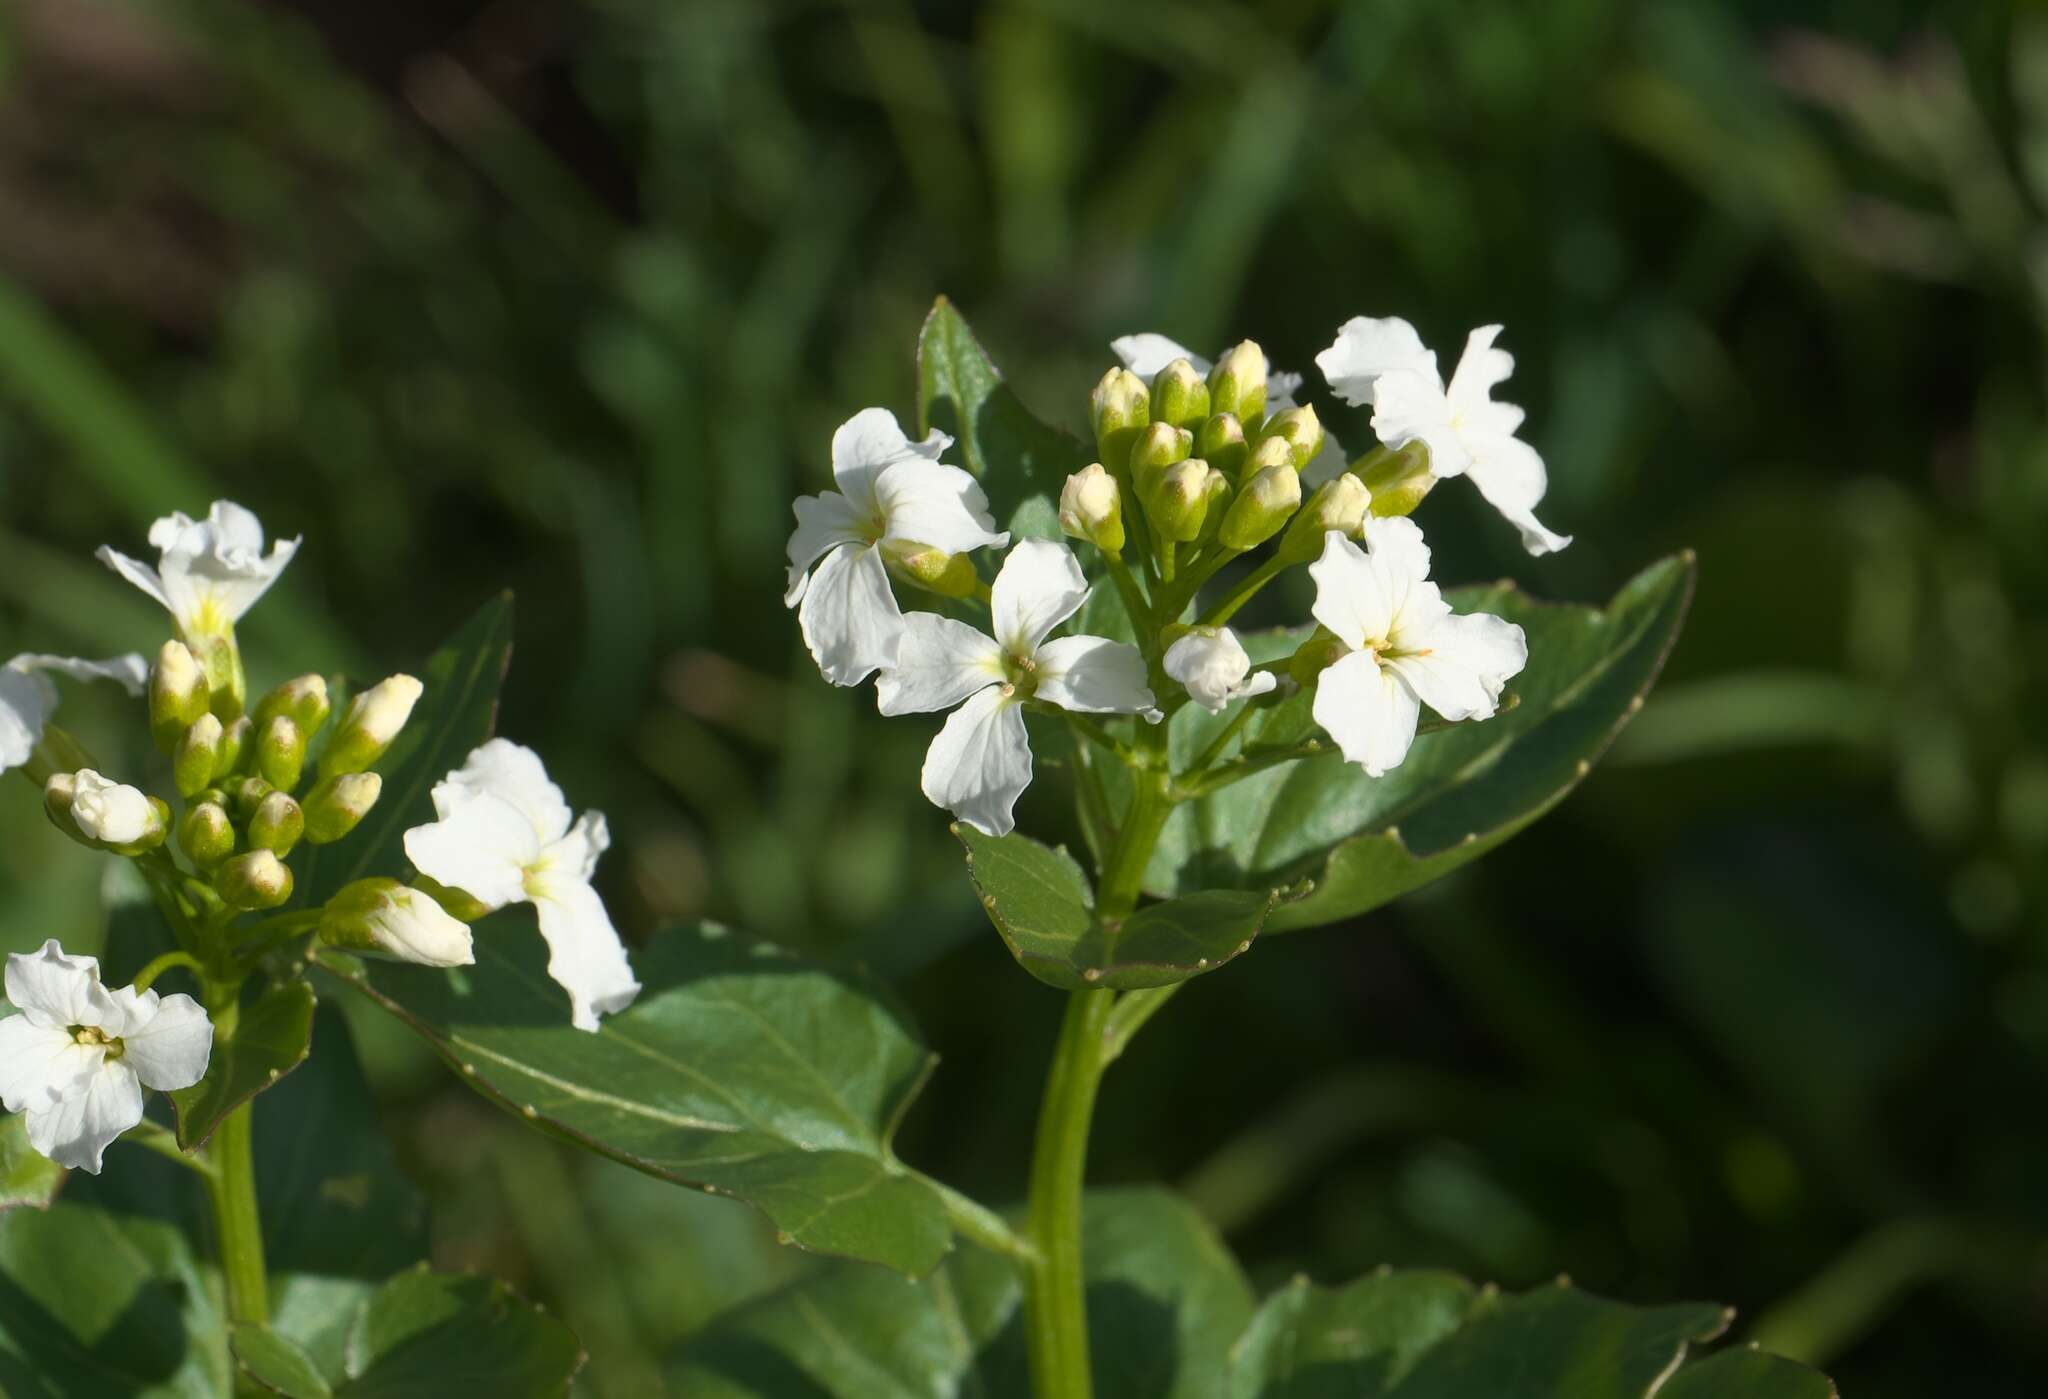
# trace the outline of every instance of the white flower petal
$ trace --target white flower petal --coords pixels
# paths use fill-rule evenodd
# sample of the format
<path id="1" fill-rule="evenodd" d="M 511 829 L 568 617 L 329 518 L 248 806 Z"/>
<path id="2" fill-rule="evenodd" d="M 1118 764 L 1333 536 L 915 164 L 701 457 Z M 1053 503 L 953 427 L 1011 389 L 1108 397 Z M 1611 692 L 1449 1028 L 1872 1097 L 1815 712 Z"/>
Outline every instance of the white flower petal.
<path id="1" fill-rule="evenodd" d="M 54 672 L 78 681 L 105 679 L 117 682 L 132 696 L 142 696 L 147 684 L 149 663 L 137 652 L 98 661 L 39 653 L 23 653 L 8 663 L 9 667 L 17 670 Z"/>
<path id="2" fill-rule="evenodd" d="M 1522 627 L 1490 614 L 1446 615 L 1427 630 L 1421 649 L 1390 652 L 1383 656 L 1384 664 L 1397 673 L 1422 702 L 1446 720 L 1483 719 L 1493 716 L 1507 680 L 1522 670 L 1527 661 L 1527 643 Z"/>
<path id="3" fill-rule="evenodd" d="M 1565 548 L 1572 538 L 1550 531 L 1537 520 L 1533 508 L 1547 490 L 1547 475 L 1540 454 L 1532 447 L 1511 436 L 1476 435 L 1468 432 L 1465 439 L 1472 456 L 1465 473 L 1484 497 L 1507 520 L 1517 527 L 1526 551 L 1538 556 Z"/>
<path id="4" fill-rule="evenodd" d="M 109 993 L 125 1012 L 129 1024 L 121 1033 L 124 1049 L 121 1062 L 133 1070 L 143 1086 L 161 1091 L 174 1091 L 192 1086 L 205 1076 L 214 1029 L 204 1009 L 190 996 L 180 993 L 160 998 L 153 989 L 137 993 L 131 988 L 121 988 Z"/>
<path id="5" fill-rule="evenodd" d="M 0 773 L 19 767 L 28 761 L 42 737 L 49 715 L 53 712 L 57 698 L 54 687 L 46 676 L 30 674 L 10 666 L 0 668 Z"/>
<path id="6" fill-rule="evenodd" d="M 525 870 L 540 856 L 542 845 L 528 816 L 509 802 L 487 793 L 475 793 L 439 821 L 407 830 L 403 841 L 407 856 L 419 871 L 443 885 L 466 892 L 489 907 L 498 908 L 524 897 Z"/>
<path id="7" fill-rule="evenodd" d="M 1252 664 L 1235 632 L 1226 627 L 1198 627 L 1174 641 L 1162 658 L 1165 674 L 1182 684 L 1193 701 L 1215 713 L 1245 693 L 1262 693 L 1275 682 L 1271 673 L 1261 673 L 1266 684 L 1256 690 L 1242 689 Z"/>
<path id="8" fill-rule="evenodd" d="M 34 954 L 9 954 L 4 979 L 7 999 L 37 1026 L 62 1029 L 74 1025 L 102 1027 L 119 1021 L 119 1013 L 100 981 L 97 958 L 64 953 L 58 941 L 50 939 Z"/>
<path id="9" fill-rule="evenodd" d="M 142 840 L 159 819 L 146 794 L 131 785 L 115 782 L 90 769 L 81 769 L 74 776 L 75 787 L 71 808 L 72 817 L 85 836 L 114 845 L 129 845 Z"/>
<path id="10" fill-rule="evenodd" d="M 798 616 L 803 637 L 822 674 L 831 683 L 844 686 L 858 685 L 875 671 L 892 663 L 902 628 L 902 614 L 891 589 L 883 560 L 877 546 L 848 544 L 831 551 L 815 571 L 802 598 Z"/>
<path id="11" fill-rule="evenodd" d="M 1075 712 L 1140 713 L 1153 707 L 1155 698 L 1148 685 L 1146 665 L 1139 650 L 1133 645 L 1096 636 L 1082 635 L 1062 638 L 1042 645 L 1035 654 L 1036 697 Z"/>
<path id="12" fill-rule="evenodd" d="M 0 1101 L 10 1113 L 51 1104 L 86 1073 L 97 1067 L 98 1057 L 81 1044 L 62 1026 L 41 1025 L 23 1013 L 0 1020 Z"/>
<path id="13" fill-rule="evenodd" d="M 995 641 L 967 623 L 925 612 L 907 613 L 894 665 L 881 670 L 876 686 L 879 711 L 885 715 L 949 710 L 988 685 L 1005 682 L 1002 651 Z"/>
<path id="14" fill-rule="evenodd" d="M 797 525 L 788 542 L 789 573 L 784 602 L 786 606 L 795 607 L 804 596 L 810 567 L 832 549 L 842 544 L 861 543 L 860 518 L 843 495 L 836 492 L 826 492 L 819 495 L 798 497 L 793 507 Z"/>
<path id="15" fill-rule="evenodd" d="M 1454 425 L 1448 399 L 1433 373 L 1429 376 L 1397 370 L 1382 374 L 1374 381 L 1376 406 L 1371 425 L 1382 443 L 1394 451 L 1420 440 L 1429 450 L 1429 472 L 1440 479 L 1463 473 L 1470 455 Z"/>
<path id="16" fill-rule="evenodd" d="M 1087 599 L 1089 588 L 1077 559 L 1064 543 L 1028 538 L 1010 549 L 992 587 L 992 614 L 995 638 L 1007 652 L 1020 657 L 1031 655 L 1054 628 L 1077 611 Z"/>
<path id="17" fill-rule="evenodd" d="M 1156 333 L 1141 333 L 1119 337 L 1111 342 L 1111 348 L 1128 371 L 1148 381 L 1176 359 L 1187 359 L 1198 374 L 1206 377 L 1213 367 L 1213 362 L 1194 353 L 1170 338 Z"/>
<path id="18" fill-rule="evenodd" d="M 1362 538 L 1369 557 L 1400 573 L 1419 581 L 1429 576 L 1431 553 L 1422 531 L 1411 517 L 1382 518 L 1368 514 L 1363 521 Z"/>
<path id="19" fill-rule="evenodd" d="M 1317 355 L 1315 361 L 1334 393 L 1352 405 L 1378 405 L 1378 385 L 1381 377 L 1393 372 L 1407 373 L 1441 393 L 1442 387 L 1434 354 L 1426 348 L 1412 325 L 1400 317 L 1379 318 L 1355 317 L 1341 327 L 1333 344 Z"/>
<path id="20" fill-rule="evenodd" d="M 157 521 L 150 527 L 149 540 L 161 553 L 155 570 L 104 546 L 97 555 L 117 572 L 164 604 L 187 634 L 212 632 L 234 624 L 259 600 L 293 559 L 301 540 L 277 540 L 267 557 L 262 552 L 264 539 L 261 525 L 251 512 L 229 500 L 215 501 L 206 519 L 196 521 L 178 511 Z"/>
<path id="21" fill-rule="evenodd" d="M 562 838 L 546 846 L 541 853 L 536 868 L 548 872 L 550 877 L 565 877 L 588 882 L 594 877 L 599 858 L 611 845 L 607 820 L 601 811 L 591 810 L 583 813 Z"/>
<path id="22" fill-rule="evenodd" d="M 1319 486 L 1343 473 L 1349 466 L 1348 454 L 1334 434 L 1326 430 L 1318 454 L 1305 465 L 1300 474 L 1304 488 Z"/>
<path id="23" fill-rule="evenodd" d="M 107 546 L 101 546 L 96 552 L 96 557 L 124 579 L 146 593 L 175 614 L 177 610 L 158 570 Z"/>
<path id="24" fill-rule="evenodd" d="M 624 946 L 600 898 L 586 881 L 566 879 L 542 879 L 534 899 L 540 931 L 549 948 L 548 974 L 570 994 L 573 1026 L 595 1033 L 602 1015 L 625 1009 L 642 989 L 633 974 Z"/>
<path id="25" fill-rule="evenodd" d="M 1513 356 L 1493 344 L 1504 327 L 1496 324 L 1477 328 L 1469 332 L 1466 344 L 1448 385 L 1447 396 L 1455 415 L 1462 417 L 1495 406 L 1490 403 L 1492 390 L 1512 375 L 1514 364 Z M 1520 409 L 1515 409 L 1515 422 L 1505 430 L 1512 432 L 1519 423 Z"/>
<path id="26" fill-rule="evenodd" d="M 1326 531 L 1323 554 L 1308 568 L 1317 590 L 1311 612 L 1317 621 L 1355 651 L 1383 641 L 1393 623 L 1400 598 L 1389 588 L 1388 567 L 1375 567 L 1365 552 L 1340 532 Z"/>
<path id="27" fill-rule="evenodd" d="M 497 798 L 523 813 L 530 823 L 540 845 L 560 839 L 570 828 L 573 813 L 560 788 L 548 776 L 542 759 L 532 749 L 502 737 L 490 739 L 469 754 L 462 767 L 451 772 L 435 787 L 433 796 L 437 814 L 445 819 L 471 797 L 483 795 Z"/>
<path id="28" fill-rule="evenodd" d="M 875 478 L 875 496 L 886 521 L 885 539 L 959 553 L 982 547 L 1004 547 L 1010 536 L 995 530 L 984 491 L 971 475 L 960 468 L 912 457 L 894 462 L 882 468 Z"/>
<path id="29" fill-rule="evenodd" d="M 104 1061 L 55 1101 L 27 1110 L 25 1122 L 31 1146 L 60 1165 L 98 1175 L 106 1147 L 143 1119 L 143 1090 L 135 1072 L 122 1061 Z"/>
<path id="30" fill-rule="evenodd" d="M 959 819 L 992 836 L 1005 836 L 1014 828 L 1013 805 L 1032 780 L 1032 761 L 1021 706 L 999 687 L 990 686 L 971 697 L 950 716 L 928 750 L 922 773 L 922 790 L 934 804 L 953 812 Z"/>
<path id="31" fill-rule="evenodd" d="M 954 439 L 935 430 L 923 442 L 910 442 L 893 414 L 884 408 L 872 407 L 858 412 L 835 431 L 832 443 L 832 460 L 835 482 L 855 512 L 862 516 L 876 513 L 874 482 L 882 468 L 898 460 L 915 457 L 935 462 Z"/>
<path id="32" fill-rule="evenodd" d="M 1378 777 L 1401 763 L 1413 741 L 1420 713 L 1416 697 L 1395 673 L 1382 668 L 1369 652 L 1353 652 L 1321 672 L 1311 710 L 1318 724 L 1336 740 L 1346 760 L 1360 764 L 1369 776 Z"/>

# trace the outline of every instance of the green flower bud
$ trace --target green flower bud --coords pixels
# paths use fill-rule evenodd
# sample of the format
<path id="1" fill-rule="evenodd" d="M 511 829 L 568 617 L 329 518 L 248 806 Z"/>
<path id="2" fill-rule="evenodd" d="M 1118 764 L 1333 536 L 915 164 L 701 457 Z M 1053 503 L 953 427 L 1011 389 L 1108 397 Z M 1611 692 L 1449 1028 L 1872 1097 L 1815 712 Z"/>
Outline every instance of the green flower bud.
<path id="1" fill-rule="evenodd" d="M 1243 422 L 1259 422 L 1263 416 L 1268 375 L 1268 363 L 1261 347 L 1247 339 L 1226 352 L 1209 375 L 1210 405 L 1212 413 L 1233 415 Z"/>
<path id="2" fill-rule="evenodd" d="M 305 838 L 314 845 L 328 844 L 342 839 L 351 833 L 376 802 L 381 792 L 381 777 L 373 772 L 328 776 L 315 784 L 302 804 L 306 823 Z"/>
<path id="3" fill-rule="evenodd" d="M 1301 503 L 1299 475 L 1291 466 L 1269 465 L 1260 469 L 1244 486 L 1230 505 L 1218 537 L 1226 547 L 1240 551 L 1252 549 L 1277 533 Z"/>
<path id="4" fill-rule="evenodd" d="M 1322 554 L 1327 532 L 1334 530 L 1350 538 L 1359 538 L 1371 495 L 1357 478 L 1346 473 L 1340 475 L 1318 487 L 1303 510 L 1292 521 L 1279 547 L 1279 555 L 1289 566 L 1313 561 Z"/>
<path id="5" fill-rule="evenodd" d="M 73 840 L 89 847 L 98 848 L 93 839 L 82 831 L 71 813 L 76 793 L 76 779 L 72 772 L 55 772 L 47 778 L 44 787 L 44 801 L 46 814 L 53 825 Z"/>
<path id="6" fill-rule="evenodd" d="M 195 866 L 203 872 L 211 869 L 234 853 L 236 842 L 236 833 L 226 810 L 218 803 L 207 801 L 191 806 L 179 823 L 178 836 L 180 846 Z"/>
<path id="7" fill-rule="evenodd" d="M 331 706 L 327 682 L 321 675 L 309 673 L 281 683 L 263 697 L 253 711 L 255 723 L 259 725 L 280 714 L 290 717 L 310 741 L 330 716 Z"/>
<path id="8" fill-rule="evenodd" d="M 208 712 L 210 692 L 207 676 L 193 652 L 181 642 L 174 640 L 165 642 L 151 672 L 148 691 L 150 725 L 158 750 L 168 755 L 172 753 L 182 735 L 201 716 Z"/>
<path id="9" fill-rule="evenodd" d="M 1241 486 L 1267 467 L 1279 466 L 1294 470 L 1291 445 L 1282 437 L 1264 437 L 1257 442 L 1238 475 L 1238 481 Z"/>
<path id="10" fill-rule="evenodd" d="M 1100 460 L 1114 464 L 1128 461 L 1132 445 L 1149 422 L 1149 392 L 1144 382 L 1128 370 L 1119 367 L 1108 370 L 1091 395 L 1091 421 Z"/>
<path id="11" fill-rule="evenodd" d="M 1062 491 L 1058 509 L 1058 519 L 1064 533 L 1071 537 L 1088 541 L 1106 555 L 1121 554 L 1126 538 L 1122 516 L 1121 491 L 1116 479 L 1099 463 L 1094 463 L 1068 478 Z"/>
<path id="12" fill-rule="evenodd" d="M 307 736 L 297 723 L 286 714 L 275 714 L 258 728 L 256 738 L 256 770 L 272 787 L 288 792 L 296 787 L 303 772 L 307 748 Z"/>
<path id="13" fill-rule="evenodd" d="M 175 785 L 180 795 L 188 800 L 211 785 L 219 763 L 223 738 L 223 727 L 218 718 L 209 712 L 202 715 L 187 728 L 174 747 L 171 757 Z"/>
<path id="14" fill-rule="evenodd" d="M 225 723 L 244 713 L 245 679 L 242 660 L 231 628 L 221 632 L 181 631 L 181 637 L 204 671 L 209 687 L 209 708 Z"/>
<path id="15" fill-rule="evenodd" d="M 388 878 L 370 878 L 353 882 L 336 894 L 324 908 L 318 934 L 322 942 L 360 954 L 435 967 L 470 965 L 474 960 L 470 928 L 447 912 L 432 896 Z"/>
<path id="16" fill-rule="evenodd" d="M 1371 513 L 1383 519 L 1410 515 L 1434 486 L 1436 479 L 1429 470 L 1428 448 L 1418 440 L 1395 452 L 1382 446 L 1352 465 L 1349 472 L 1361 480 L 1371 495 Z"/>
<path id="17" fill-rule="evenodd" d="M 246 910 L 277 908 L 290 898 L 294 883 L 292 871 L 269 849 L 256 849 L 226 860 L 213 875 L 213 885 L 224 901 L 233 907 Z"/>
<path id="18" fill-rule="evenodd" d="M 1291 678 L 1304 689 L 1313 687 L 1320 673 L 1348 653 L 1349 648 L 1342 640 L 1326 628 L 1318 626 L 1289 659 L 1288 672 Z"/>
<path id="19" fill-rule="evenodd" d="M 932 547 L 889 540 L 884 549 L 884 559 L 891 569 L 912 583 L 948 597 L 963 598 L 972 595 L 980 585 L 980 579 L 968 554 L 950 554 Z"/>
<path id="20" fill-rule="evenodd" d="M 1262 440 L 1280 439 L 1288 443 L 1293 466 L 1298 471 L 1306 467 L 1321 449 L 1324 438 L 1324 431 L 1312 406 L 1305 405 L 1286 409 L 1268 419 L 1262 430 Z"/>
<path id="21" fill-rule="evenodd" d="M 1145 502 L 1147 516 L 1163 537 L 1180 542 L 1190 542 L 1199 537 L 1208 499 L 1207 481 L 1212 472 L 1208 464 L 1197 457 L 1166 466 L 1159 475 L 1151 495 Z"/>
<path id="22" fill-rule="evenodd" d="M 249 821 L 248 834 L 250 846 L 271 850 L 281 859 L 287 856 L 305 832 L 306 820 L 299 803 L 283 790 L 271 792 L 256 808 Z"/>
<path id="23" fill-rule="evenodd" d="M 254 723 L 248 715 L 242 715 L 224 724 L 220 749 L 214 776 L 216 785 L 242 769 L 245 759 L 254 760 Z"/>
<path id="24" fill-rule="evenodd" d="M 1150 401 L 1150 418 L 1153 423 L 1167 423 L 1189 430 L 1199 426 L 1210 415 L 1208 386 L 1185 357 L 1171 362 L 1156 374 L 1152 383 Z"/>
<path id="25" fill-rule="evenodd" d="M 327 776 L 364 771 L 382 757 L 406 723 L 424 688 L 419 680 L 400 673 L 355 696 L 322 762 L 322 773 Z"/>
<path id="26" fill-rule="evenodd" d="M 1198 542 L 1208 544 L 1218 537 L 1234 492 L 1231 481 L 1212 464 L 1205 485 L 1203 520 Z"/>
<path id="27" fill-rule="evenodd" d="M 222 786 L 228 800 L 228 806 L 232 814 L 242 821 L 248 820 L 260 804 L 275 788 L 261 776 L 245 775 L 229 778 Z"/>
<path id="28" fill-rule="evenodd" d="M 417 875 L 413 882 L 413 888 L 431 898 L 452 916 L 464 923 L 474 923 L 491 912 L 491 908 L 465 891 L 445 886 L 425 875 Z"/>
<path id="29" fill-rule="evenodd" d="M 1189 458 L 1192 453 L 1194 440 L 1192 432 L 1163 423 L 1152 423 L 1141 432 L 1132 446 L 1130 463 L 1134 477 L 1141 477 L 1148 470 L 1155 471 Z"/>
<path id="30" fill-rule="evenodd" d="M 1206 421 L 1196 435 L 1195 450 L 1198 455 L 1232 479 L 1238 479 L 1250 451 L 1241 422 L 1233 413 L 1217 413 Z"/>

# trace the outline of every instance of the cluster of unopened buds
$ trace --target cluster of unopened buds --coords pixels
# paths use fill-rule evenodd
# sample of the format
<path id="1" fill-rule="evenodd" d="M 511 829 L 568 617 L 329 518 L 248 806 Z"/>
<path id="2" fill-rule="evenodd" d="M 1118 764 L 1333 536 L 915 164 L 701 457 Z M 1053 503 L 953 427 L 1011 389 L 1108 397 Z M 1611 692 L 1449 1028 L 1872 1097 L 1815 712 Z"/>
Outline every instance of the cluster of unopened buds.
<path id="1" fill-rule="evenodd" d="M 912 442 L 885 408 L 868 408 L 840 427 L 831 447 L 836 490 L 797 500 L 787 596 L 823 676 L 839 686 L 875 681 L 883 714 L 952 711 L 927 753 L 922 786 L 929 799 L 988 835 L 1007 835 L 1033 770 L 1024 714 L 1129 715 L 1156 725 L 1190 702 L 1216 713 L 1233 704 L 1271 705 L 1311 688 L 1313 718 L 1349 759 L 1377 778 L 1404 761 L 1428 707 L 1447 723 L 1487 720 L 1528 658 L 1522 628 L 1487 613 L 1456 614 L 1430 579 L 1430 551 L 1411 515 L 1437 480 L 1466 475 L 1537 555 L 1568 545 L 1534 516 L 1547 482 L 1541 456 L 1517 437 L 1523 412 L 1491 396 L 1513 367 L 1492 326 L 1473 331 L 1449 381 L 1406 320 L 1356 317 L 1316 362 L 1337 397 L 1370 409 L 1378 446 L 1351 461 L 1299 395 L 1301 376 L 1272 372 L 1259 345 L 1243 341 L 1211 363 L 1160 335 L 1127 336 L 1112 345 L 1119 359 L 1092 392 L 1090 419 L 1097 460 L 1069 478 L 1057 504 L 1060 531 L 1098 554 L 1136 643 L 1088 634 L 1053 636 L 1091 597 L 1081 560 L 1067 543 L 999 532 L 980 482 L 942 459 L 953 440 L 939 431 Z M 1256 666 L 1229 621 L 1281 572 L 1304 565 L 1315 583 L 1314 630 L 1289 655 Z M 972 552 L 1009 547 L 991 583 L 982 583 Z M 977 600 L 988 607 L 988 627 L 952 615 Z M 910 587 L 926 601 L 906 613 L 894 585 Z"/>
<path id="2" fill-rule="evenodd" d="M 510 903 L 534 904 L 555 979 L 569 992 L 572 1022 L 588 1030 L 639 992 L 620 939 L 590 882 L 609 836 L 598 812 L 576 819 L 534 752 L 503 739 L 488 740 L 432 789 L 436 819 L 404 833 L 413 878 L 366 877 L 347 884 L 318 907 L 293 910 L 295 850 L 340 842 L 355 832 L 384 794 L 377 766 L 405 729 L 424 688 L 412 675 L 394 675 L 338 704 L 328 681 L 316 673 L 283 680 L 250 705 L 236 625 L 292 561 L 300 541 L 279 541 L 266 553 L 262 526 L 248 510 L 221 500 L 203 520 L 175 514 L 157 521 L 148 536 L 161 555 L 155 567 L 105 548 L 99 557 L 169 610 L 175 631 L 150 664 L 137 654 L 96 662 L 29 653 L 0 668 L 0 772 L 17 769 L 40 785 L 49 821 L 78 844 L 133 861 L 164 907 L 180 944 L 119 990 L 102 987 L 97 959 L 69 954 L 53 939 L 39 953 L 8 958 L 6 996 L 20 1013 L 0 1021 L 0 1100 L 25 1116 L 31 1145 L 60 1164 L 98 1172 L 105 1147 L 143 1119 L 143 1088 L 177 1092 L 206 1075 L 216 1022 L 235 1007 L 243 984 L 270 952 L 310 938 L 351 953 L 445 968 L 473 961 L 472 922 Z M 59 697 L 50 676 L 113 680 L 146 701 L 149 730 L 178 804 L 107 775 L 74 736 L 51 722 Z M 148 984 L 171 966 L 185 966 L 201 986 L 204 1004 L 182 993 L 161 998 Z"/>

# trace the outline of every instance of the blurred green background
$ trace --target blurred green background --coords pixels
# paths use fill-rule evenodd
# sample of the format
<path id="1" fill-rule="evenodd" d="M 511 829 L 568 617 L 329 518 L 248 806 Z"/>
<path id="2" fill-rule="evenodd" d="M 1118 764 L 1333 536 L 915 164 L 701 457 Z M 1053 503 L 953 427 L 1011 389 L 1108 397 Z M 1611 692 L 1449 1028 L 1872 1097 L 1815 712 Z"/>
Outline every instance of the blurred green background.
<path id="1" fill-rule="evenodd" d="M 1537 561 L 1463 489 L 1426 507 L 1441 574 L 1597 601 L 1658 553 L 1698 548 L 1700 599 L 1662 689 L 1582 793 L 1498 855 L 1361 923 L 1273 941 L 1182 995 L 1108 1080 L 1093 1162 L 1099 1180 L 1176 1180 L 1227 1230 L 1259 1282 L 1434 1262 L 1519 1287 L 1559 1273 L 1626 1299 L 1712 1298 L 1741 1308 L 1740 1334 L 1828 1367 L 1853 1399 L 1929 1395 L 1965 1373 L 1975 1396 L 2039 1394 L 2048 1364 L 2048 208 L 2048 11 L 2026 4 L 1524 0 L 1048 0 L 984 5 L 738 0 L 8 0 L 0 9 L 0 652 L 153 649 L 162 614 L 89 559 L 101 541 L 139 552 L 150 518 L 228 494 L 307 547 L 244 631 L 256 686 L 313 666 L 375 674 L 411 665 L 496 588 L 518 590 L 518 649 L 501 729 L 541 749 L 577 804 L 607 809 L 618 840 L 601 885 L 632 935 L 703 915 L 896 974 L 945 1063 L 902 1140 L 906 1159 L 997 1201 L 1016 1191 L 1059 999 L 1015 968 L 970 899 L 956 847 L 915 783 L 930 728 L 820 682 L 780 601 L 789 498 L 825 483 L 831 428 L 870 402 L 911 415 L 914 333 L 934 293 L 953 296 L 1032 406 L 1078 427 L 1113 334 L 1157 328 L 1207 351 L 1246 334 L 1301 369 L 1350 314 L 1406 314 L 1440 349 L 1498 319 L 1553 483 L 1543 518 L 1579 542 Z M 463 1091 L 417 1048 L 366 1022 L 362 1044 L 403 1157 L 432 1195 L 436 1262 L 494 1269 L 567 1315 L 592 1351 L 586 1395 L 658 1394 L 662 1354 L 708 1316 L 805 1268 L 748 1212 L 557 1150 Z M 56 837 L 19 784 L 0 818 L 0 938 L 94 940 L 100 864 Z M 67 715 L 104 750 L 120 741 L 113 696 L 68 689 Z M 1368 442 L 1362 413 L 1329 405 L 1340 437 Z M 1054 780 L 1026 819 L 1064 820 Z"/>

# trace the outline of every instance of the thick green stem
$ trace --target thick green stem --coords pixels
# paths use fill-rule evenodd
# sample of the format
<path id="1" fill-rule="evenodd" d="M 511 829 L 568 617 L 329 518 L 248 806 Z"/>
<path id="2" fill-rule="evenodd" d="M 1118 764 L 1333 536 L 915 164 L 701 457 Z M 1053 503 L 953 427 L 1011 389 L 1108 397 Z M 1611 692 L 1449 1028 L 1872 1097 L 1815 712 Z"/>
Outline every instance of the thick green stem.
<path id="1" fill-rule="evenodd" d="M 1224 624 L 1261 589 L 1287 567 L 1280 554 L 1275 553 L 1248 574 L 1222 599 L 1200 618 L 1200 625 L 1215 626 Z"/>
<path id="2" fill-rule="evenodd" d="M 268 1317 L 267 1280 L 254 1177 L 251 1104 L 245 1102 L 220 1122 L 207 1151 L 214 1173 L 206 1181 L 215 1219 L 220 1264 L 225 1281 L 230 1318 L 236 1323 L 264 1324 Z"/>
<path id="3" fill-rule="evenodd" d="M 1173 805 L 1167 793 L 1168 778 L 1163 770 L 1136 768 L 1132 770 L 1133 796 L 1111 851 L 1100 873 L 1097 914 L 1105 920 L 1127 917 L 1136 906 L 1142 887 L 1143 875 Z"/>
<path id="4" fill-rule="evenodd" d="M 1071 993 L 1041 1106 L 1029 1191 L 1028 1235 L 1039 1257 L 1026 1268 L 1026 1324 L 1034 1392 L 1039 1399 L 1090 1399 L 1092 1391 L 1083 1263 L 1082 1207 L 1088 1139 L 1094 1104 L 1103 1066 L 1104 1032 L 1115 998 L 1110 991 L 1081 990 Z"/>

